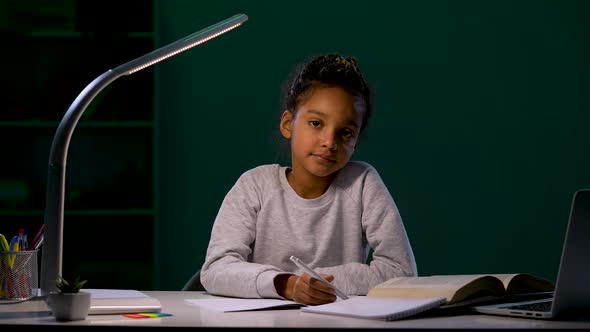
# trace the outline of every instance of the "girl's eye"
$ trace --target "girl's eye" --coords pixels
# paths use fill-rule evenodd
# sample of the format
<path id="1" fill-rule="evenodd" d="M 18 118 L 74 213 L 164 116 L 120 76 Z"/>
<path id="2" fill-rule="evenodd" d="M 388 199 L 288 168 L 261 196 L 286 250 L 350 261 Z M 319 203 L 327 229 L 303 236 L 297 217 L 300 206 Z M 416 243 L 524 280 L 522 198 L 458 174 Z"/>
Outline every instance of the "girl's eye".
<path id="1" fill-rule="evenodd" d="M 313 120 L 308 122 L 310 123 L 309 124 L 313 127 L 319 127 L 321 123 L 319 122 L 321 121 Z"/>
<path id="2" fill-rule="evenodd" d="M 354 137 L 354 133 L 353 132 L 349 130 L 345 130 L 343 133 L 343 137 L 349 139 Z"/>

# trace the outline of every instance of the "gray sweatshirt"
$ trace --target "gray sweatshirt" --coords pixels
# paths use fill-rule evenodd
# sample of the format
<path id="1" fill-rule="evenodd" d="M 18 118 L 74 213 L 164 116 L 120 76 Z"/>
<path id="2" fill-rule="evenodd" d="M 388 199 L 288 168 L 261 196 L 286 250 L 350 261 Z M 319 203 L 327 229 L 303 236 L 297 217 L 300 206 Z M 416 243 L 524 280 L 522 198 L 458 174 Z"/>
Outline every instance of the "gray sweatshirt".
<path id="1" fill-rule="evenodd" d="M 375 169 L 367 163 L 350 161 L 338 174 L 326 192 L 318 198 L 304 199 L 293 190 L 286 178 L 286 167 L 275 164 L 256 167 L 242 174 L 224 199 L 214 223 L 205 261 L 201 270 L 201 283 L 210 294 L 248 298 L 280 298 L 274 286 L 274 278 L 279 274 L 290 273 L 303 274 L 290 259 L 291 254 L 298 257 L 317 272 L 334 275 L 333 284 L 345 293 L 353 295 L 364 295 L 374 286 L 396 276 L 417 276 L 417 269 L 413 253 L 398 210 L 392 197 Z M 371 264 L 365 264 L 371 247 L 373 251 Z"/>

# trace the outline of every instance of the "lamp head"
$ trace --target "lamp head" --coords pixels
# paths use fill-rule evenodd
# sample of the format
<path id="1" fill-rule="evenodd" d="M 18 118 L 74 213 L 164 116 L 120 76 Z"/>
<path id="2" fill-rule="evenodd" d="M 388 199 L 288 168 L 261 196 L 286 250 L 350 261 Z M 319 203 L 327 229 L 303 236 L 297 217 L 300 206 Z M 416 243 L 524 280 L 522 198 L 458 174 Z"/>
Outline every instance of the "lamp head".
<path id="1" fill-rule="evenodd" d="M 114 69 L 114 71 L 127 75 L 131 74 L 160 62 L 214 38 L 231 30 L 236 28 L 249 18 L 244 14 L 236 14 L 230 18 L 191 34 L 183 38 L 129 62 Z"/>

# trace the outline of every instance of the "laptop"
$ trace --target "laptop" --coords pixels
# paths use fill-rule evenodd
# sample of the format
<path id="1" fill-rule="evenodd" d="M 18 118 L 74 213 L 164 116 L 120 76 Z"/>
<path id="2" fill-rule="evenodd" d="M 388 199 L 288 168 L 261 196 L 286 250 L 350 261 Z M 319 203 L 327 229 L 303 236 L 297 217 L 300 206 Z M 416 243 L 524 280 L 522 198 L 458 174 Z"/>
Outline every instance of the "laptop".
<path id="1" fill-rule="evenodd" d="M 580 189 L 575 192 L 573 196 L 567 228 L 558 271 L 554 294 L 552 298 L 490 305 L 474 306 L 473 310 L 480 313 L 498 315 L 541 319 L 584 318 L 590 317 L 590 213 L 590 189 Z"/>

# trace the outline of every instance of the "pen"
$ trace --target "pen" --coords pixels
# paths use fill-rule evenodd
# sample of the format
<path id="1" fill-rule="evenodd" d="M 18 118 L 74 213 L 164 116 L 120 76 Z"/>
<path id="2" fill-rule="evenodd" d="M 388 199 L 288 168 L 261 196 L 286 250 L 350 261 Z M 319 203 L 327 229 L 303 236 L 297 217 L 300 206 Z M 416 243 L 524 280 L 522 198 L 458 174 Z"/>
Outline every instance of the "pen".
<path id="1" fill-rule="evenodd" d="M 30 244 L 28 249 L 30 250 L 36 247 L 37 247 L 37 242 L 42 234 L 43 234 L 45 226 L 45 224 L 42 224 L 39 230 L 36 235 L 33 239 L 33 240 Z"/>
<path id="2" fill-rule="evenodd" d="M 290 259 L 293 262 L 299 267 L 304 270 L 316 279 L 317 279 L 327 285 L 331 286 L 336 291 L 336 295 L 343 300 L 345 300 L 349 298 L 341 291 L 329 282 L 322 277 L 317 273 L 305 264 L 298 258 L 294 256 L 291 256 Z"/>
<path id="3" fill-rule="evenodd" d="M 36 250 L 38 250 L 40 248 L 44 241 L 44 234 L 41 234 L 38 240 L 33 249 Z"/>

